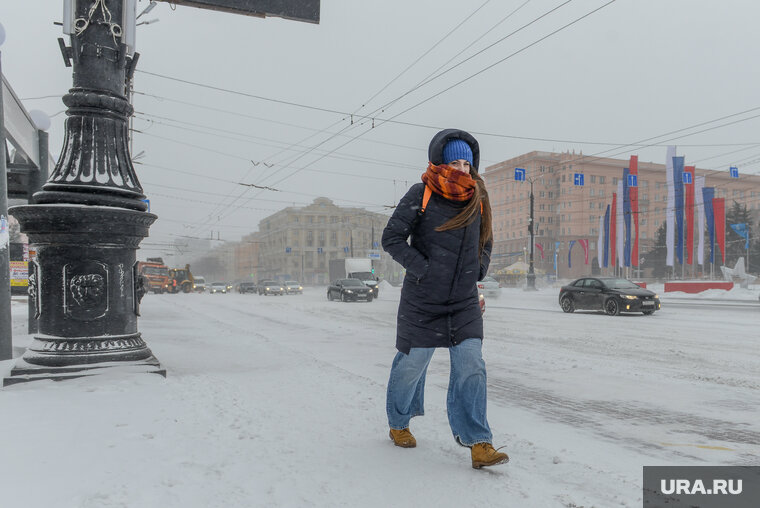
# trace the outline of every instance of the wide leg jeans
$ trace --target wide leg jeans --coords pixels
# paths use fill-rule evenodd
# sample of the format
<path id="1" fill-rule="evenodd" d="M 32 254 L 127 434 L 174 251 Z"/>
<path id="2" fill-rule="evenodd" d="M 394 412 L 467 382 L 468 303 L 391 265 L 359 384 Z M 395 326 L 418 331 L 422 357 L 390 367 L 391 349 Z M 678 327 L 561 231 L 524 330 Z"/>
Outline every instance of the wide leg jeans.
<path id="1" fill-rule="evenodd" d="M 461 445 L 470 446 L 479 443 L 492 441 L 492 434 L 486 418 L 487 384 L 485 363 L 482 357 L 482 340 L 478 338 L 471 338 L 449 348 L 451 367 L 447 398 L 447 410 L 450 427 L 455 438 Z M 424 394 L 426 371 L 436 348 L 412 348 L 408 354 L 398 352 L 392 365 L 387 392 L 387 414 L 390 428 L 399 430 L 408 427 L 411 417 L 424 415 Z"/>

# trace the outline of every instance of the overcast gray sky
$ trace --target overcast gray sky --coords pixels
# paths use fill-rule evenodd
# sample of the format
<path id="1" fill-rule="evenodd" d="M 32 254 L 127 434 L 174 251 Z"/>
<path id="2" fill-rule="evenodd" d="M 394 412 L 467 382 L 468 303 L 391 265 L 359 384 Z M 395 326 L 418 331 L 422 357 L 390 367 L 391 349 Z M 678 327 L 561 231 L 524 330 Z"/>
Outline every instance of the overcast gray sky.
<path id="1" fill-rule="evenodd" d="M 666 144 L 677 144 L 688 165 L 721 170 L 737 164 L 742 173 L 760 173 L 760 108 L 758 55 L 760 4 L 749 0 L 617 0 L 551 36 L 553 32 L 604 5 L 610 0 L 383 0 L 322 0 L 320 25 L 271 18 L 261 19 L 160 4 L 142 19 L 161 21 L 138 27 L 137 46 L 140 57 L 135 82 L 134 154 L 145 152 L 136 168 L 154 213 L 160 216 L 139 256 L 159 254 L 178 236 L 217 237 L 231 242 L 256 229 L 260 219 L 286 206 L 308 204 L 317 196 L 328 196 L 338 204 L 382 211 L 395 203 L 426 167 L 428 142 L 438 129 L 453 127 L 475 132 L 482 149 L 482 167 L 534 150 L 573 150 L 625 158 L 637 153 L 642 161 L 664 162 Z M 64 67 L 56 39 L 61 36 L 62 0 L 2 1 L 0 19 L 7 33 L 2 50 L 3 71 L 28 110 L 40 109 L 52 116 L 51 150 L 56 159 L 63 139 L 64 107 L 59 97 L 71 87 L 71 69 Z M 747 111 L 741 114 L 664 137 L 659 135 Z M 656 147 L 622 146 L 651 138 Z M 259 191 L 239 183 L 266 185 L 279 191 Z M 448 72 L 443 71 L 480 52 Z M 515 34 L 508 35 L 553 10 Z M 705 129 L 702 133 L 666 140 Z M 432 75 L 435 79 L 413 90 Z M 149 4 L 140 0 L 138 12 Z"/>

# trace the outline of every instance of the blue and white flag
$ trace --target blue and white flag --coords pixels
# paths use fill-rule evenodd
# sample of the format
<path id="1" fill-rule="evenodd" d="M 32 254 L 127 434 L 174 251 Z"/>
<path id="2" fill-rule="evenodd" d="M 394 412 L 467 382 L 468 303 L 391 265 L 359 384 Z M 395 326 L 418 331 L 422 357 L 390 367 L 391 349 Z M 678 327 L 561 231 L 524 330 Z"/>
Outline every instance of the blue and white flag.
<path id="1" fill-rule="evenodd" d="M 737 224 L 730 224 L 731 228 L 740 236 L 745 239 L 745 249 L 749 249 L 749 231 L 746 223 L 739 223 Z"/>
<path id="2" fill-rule="evenodd" d="M 683 264 L 684 260 L 684 238 L 685 234 L 684 213 L 684 187 L 682 174 L 684 169 L 684 156 L 677 156 L 673 158 L 673 179 L 675 203 L 674 201 L 675 222 L 676 226 L 675 230 L 676 238 L 675 236 L 676 256 L 679 264 Z"/>
<path id="3" fill-rule="evenodd" d="M 574 245 L 576 242 L 575 240 L 571 240 L 569 243 L 568 258 L 568 268 L 571 268 L 571 263 L 572 249 Z"/>
<path id="4" fill-rule="evenodd" d="M 715 233 L 715 225 L 713 209 L 714 187 L 703 187 L 702 191 L 703 193 L 703 201 L 705 213 L 705 218 L 708 231 L 708 239 L 710 247 L 710 264 L 714 263 Z"/>
<path id="5" fill-rule="evenodd" d="M 676 146 L 668 146 L 666 154 L 666 173 L 667 193 L 666 216 L 666 266 L 674 266 L 674 249 L 675 229 L 674 225 L 675 215 L 675 199 L 673 173 L 673 159 L 676 154 Z"/>

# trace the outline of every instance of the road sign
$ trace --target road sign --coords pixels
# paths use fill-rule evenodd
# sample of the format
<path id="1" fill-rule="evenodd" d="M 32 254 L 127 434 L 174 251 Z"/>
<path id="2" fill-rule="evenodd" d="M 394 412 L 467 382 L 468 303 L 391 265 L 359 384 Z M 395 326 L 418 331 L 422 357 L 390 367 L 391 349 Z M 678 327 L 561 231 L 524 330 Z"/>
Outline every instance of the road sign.
<path id="1" fill-rule="evenodd" d="M 320 0 L 158 0 L 162 1 L 168 1 L 173 4 L 198 8 L 259 17 L 263 18 L 269 16 L 279 17 L 291 20 L 315 23 L 319 24 L 320 12 Z"/>
<path id="2" fill-rule="evenodd" d="M 515 168 L 515 181 L 525 181 L 526 179 L 526 170 L 522 168 Z"/>
<path id="3" fill-rule="evenodd" d="M 373 244 L 373 248 L 377 249 L 379 247 L 379 243 L 376 241 L 374 241 Z"/>
<path id="4" fill-rule="evenodd" d="M 638 187 L 637 180 L 637 175 L 633 174 L 629 174 L 628 177 L 628 187 Z"/>
<path id="5" fill-rule="evenodd" d="M 346 245 L 343 249 L 344 253 L 348 253 L 349 251 L 349 247 L 347 246 Z"/>
<path id="6" fill-rule="evenodd" d="M 682 175 L 683 183 L 686 184 L 692 184 L 692 174 L 689 172 L 683 172 Z"/>
<path id="7" fill-rule="evenodd" d="M 370 259 L 374 259 L 378 260 L 381 259 L 381 255 L 379 250 L 369 250 L 368 252 L 368 256 Z"/>
<path id="8" fill-rule="evenodd" d="M 291 247 L 286 247 L 285 250 L 286 253 L 291 253 Z"/>
<path id="9" fill-rule="evenodd" d="M 577 186 L 584 186 L 584 175 L 581 173 L 575 173 L 574 176 L 574 185 Z"/>
<path id="10" fill-rule="evenodd" d="M 739 178 L 739 174 L 738 167 L 734 166 L 731 166 L 730 169 L 730 177 L 733 178 Z"/>

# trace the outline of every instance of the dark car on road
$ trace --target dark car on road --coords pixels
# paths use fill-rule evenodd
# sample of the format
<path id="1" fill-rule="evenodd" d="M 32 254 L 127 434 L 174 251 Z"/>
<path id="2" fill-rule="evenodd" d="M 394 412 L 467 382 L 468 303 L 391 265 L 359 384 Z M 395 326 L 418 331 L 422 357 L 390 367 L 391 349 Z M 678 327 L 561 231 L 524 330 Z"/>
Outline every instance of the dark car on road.
<path id="1" fill-rule="evenodd" d="M 622 312 L 641 312 L 645 315 L 650 315 L 661 308 L 659 297 L 653 292 L 643 288 L 628 279 L 608 277 L 587 277 L 576 280 L 561 288 L 558 301 L 563 311 L 569 313 L 579 310 L 589 310 L 602 311 L 611 316 L 618 315 Z"/>
<path id="2" fill-rule="evenodd" d="M 271 280 L 266 280 L 259 283 L 257 289 L 259 295 L 284 295 L 284 289 L 283 285 L 279 282 Z"/>
<path id="3" fill-rule="evenodd" d="M 352 279 L 339 279 L 332 283 L 327 289 L 327 297 L 330 301 L 338 299 L 344 302 L 349 301 L 354 301 L 363 300 L 369 302 L 373 301 L 373 290 L 358 279 Z"/>
<path id="4" fill-rule="evenodd" d="M 253 282 L 240 282 L 237 287 L 237 292 L 241 294 L 250 293 L 257 293 L 257 285 Z"/>

